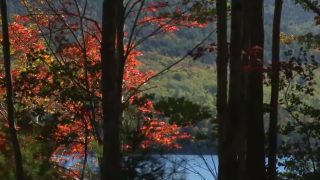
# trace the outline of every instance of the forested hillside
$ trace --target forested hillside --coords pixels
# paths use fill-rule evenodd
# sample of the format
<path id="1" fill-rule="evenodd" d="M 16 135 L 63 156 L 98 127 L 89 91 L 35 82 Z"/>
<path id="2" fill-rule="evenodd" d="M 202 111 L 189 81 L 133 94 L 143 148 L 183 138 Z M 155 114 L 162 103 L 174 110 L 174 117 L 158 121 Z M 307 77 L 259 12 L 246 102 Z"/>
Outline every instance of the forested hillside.
<path id="1" fill-rule="evenodd" d="M 145 53 L 143 57 L 140 57 L 141 60 L 157 60 L 169 58 L 170 59 L 184 56 L 187 52 L 204 39 L 215 29 L 215 21 L 204 28 L 192 28 L 180 27 L 179 30 L 171 34 L 159 35 L 155 37 L 149 38 L 138 46 L 139 50 Z M 314 21 L 315 14 L 304 10 L 292 0 L 288 1 L 284 1 L 282 16 L 281 31 L 288 35 L 304 35 L 310 32 L 315 33 L 319 32 L 320 28 L 315 25 L 315 19 Z M 265 58 L 270 60 L 271 45 L 272 25 L 274 6 L 274 0 L 265 0 L 264 4 L 265 4 L 264 12 L 265 18 Z M 101 5 L 103 0 L 99 0 L 88 3 L 88 7 L 89 12 L 93 12 L 93 18 L 101 21 L 102 12 Z M 26 14 L 26 10 L 18 0 L 13 0 L 9 2 L 9 12 L 13 13 Z M 137 37 L 136 40 L 137 41 L 145 36 L 147 32 L 154 28 L 151 24 L 150 27 L 142 28 Z M 135 19 L 135 15 L 129 14 L 126 20 L 126 29 L 131 29 L 133 23 Z M 212 56 L 201 58 L 200 61 L 206 64 L 213 64 L 215 60 Z M 294 44 L 289 47 L 282 43 L 281 50 L 283 52 L 288 49 L 288 48 L 298 50 L 301 46 Z M 206 41 L 211 43 L 216 41 L 215 34 L 214 34 Z M 173 6 L 179 2 L 178 0 L 169 1 Z M 160 0 L 155 0 L 154 3 L 161 2 Z M 281 57 L 285 58 L 283 53 Z M 148 2 L 146 4 L 150 3 L 152 2 Z"/>
<path id="2" fill-rule="evenodd" d="M 170 70 L 163 75 L 154 79 L 148 83 L 146 89 L 150 89 L 145 93 L 153 93 L 158 97 L 183 97 L 202 106 L 210 107 L 216 114 L 216 95 L 217 91 L 215 53 L 209 53 L 195 61 L 191 58 L 187 58 L 181 63 Z M 142 70 L 156 70 L 157 72 L 169 66 L 173 63 L 180 60 L 190 50 L 209 34 L 214 29 L 213 25 L 205 28 L 191 29 L 182 28 L 174 34 L 159 35 L 158 37 L 149 39 L 138 48 L 144 52 L 144 56 L 139 58 L 143 63 Z M 320 28 L 314 20 L 315 14 L 304 10 L 292 1 L 284 1 L 283 14 L 282 13 L 281 31 L 288 36 L 303 36 L 310 33 L 318 34 Z M 272 28 L 274 5 L 274 1 L 270 0 L 265 0 L 265 53 L 264 55 L 266 66 L 271 62 L 271 50 Z M 303 44 L 295 43 L 290 43 L 283 41 L 280 46 L 281 59 L 286 62 L 292 57 L 298 57 L 303 54 L 300 50 L 301 47 L 308 48 L 305 40 Z M 307 97 L 304 101 L 308 104 L 314 107 L 320 107 L 317 100 L 320 100 L 320 92 L 315 90 L 313 98 Z M 294 120 L 286 110 L 280 108 L 279 115 L 279 123 L 285 123 Z M 194 134 L 201 132 L 210 134 L 210 121 L 205 121 L 198 126 L 203 130 L 195 129 L 191 131 Z M 265 86 L 264 91 L 265 96 L 263 101 L 267 104 L 270 103 L 270 95 L 271 91 L 270 86 Z M 320 88 L 320 71 L 315 69 L 315 77 L 314 81 L 316 90 Z M 308 55 L 314 55 L 316 61 L 320 62 L 320 53 L 316 50 L 309 50 Z M 285 136 L 286 137 L 279 136 L 279 142 L 284 138 L 287 142 L 291 142 L 297 138 L 295 135 Z M 216 42 L 215 33 L 204 44 L 208 44 L 212 42 Z M 265 129 L 269 124 L 269 116 L 265 114 Z M 292 49 L 294 53 L 290 56 L 285 54 Z M 280 97 L 283 97 L 285 91 L 280 91 Z M 184 149 L 191 149 L 188 146 Z"/>

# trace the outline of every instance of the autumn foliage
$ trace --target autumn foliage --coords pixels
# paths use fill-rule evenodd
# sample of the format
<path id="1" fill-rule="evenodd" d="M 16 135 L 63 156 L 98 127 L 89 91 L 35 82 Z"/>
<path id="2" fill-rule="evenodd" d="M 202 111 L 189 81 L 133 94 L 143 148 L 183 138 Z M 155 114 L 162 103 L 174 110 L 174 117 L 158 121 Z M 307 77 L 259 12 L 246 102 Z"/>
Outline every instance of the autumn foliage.
<path id="1" fill-rule="evenodd" d="M 10 36 L 12 56 L 14 61 L 13 76 L 16 108 L 18 123 L 19 134 L 23 134 L 28 138 L 28 142 L 51 141 L 53 150 L 52 157 L 60 166 L 66 160 L 65 156 L 69 156 L 73 159 L 82 159 L 89 154 L 94 155 L 91 146 L 92 142 L 102 143 L 100 125 L 102 120 L 100 87 L 101 83 L 101 63 L 100 59 L 101 27 L 96 21 L 80 18 L 79 13 L 66 11 L 72 5 L 71 1 L 64 1 L 61 9 L 39 9 L 43 14 L 25 16 L 13 15 L 14 23 L 10 24 Z M 143 123 L 140 129 L 145 137 L 140 146 L 143 148 L 161 145 L 167 148 L 180 148 L 175 141 L 180 138 L 188 138 L 189 134 L 181 134 L 179 126 L 160 121 L 156 118 L 145 117 L 142 119 Z M 155 72 L 138 70 L 140 63 L 137 59 L 142 53 L 133 49 L 135 45 L 131 44 L 130 48 L 124 47 L 125 52 L 128 52 L 124 74 L 123 93 L 131 104 L 137 98 L 141 97 L 136 87 L 144 83 Z M 148 22 L 155 22 L 162 26 L 164 32 L 172 32 L 178 29 L 178 24 L 167 22 L 171 20 L 168 15 L 156 18 L 146 17 L 139 21 L 139 25 Z M 9 149 L 6 133 L 6 117 L 1 117 L 0 149 L 3 153 Z M 149 113 L 153 111 L 153 103 L 147 100 L 141 105 L 133 105 L 143 113 Z M 189 21 L 191 15 L 186 16 L 180 15 L 179 25 L 192 26 L 199 26 L 199 24 Z M 5 73 L 0 72 L 0 82 L 1 100 L 4 100 L 5 88 Z M 166 4 L 154 4 L 143 10 L 143 13 L 152 12 L 164 7 Z M 26 117 L 26 112 L 39 119 L 34 122 Z M 21 148 L 27 148 L 26 141 L 22 141 Z M 74 174 L 63 171 L 68 176 L 75 176 L 78 172 Z M 124 148 L 130 149 L 131 145 L 123 144 Z M 37 10 L 29 9 L 36 14 Z M 63 16 L 57 13 L 62 12 Z"/>

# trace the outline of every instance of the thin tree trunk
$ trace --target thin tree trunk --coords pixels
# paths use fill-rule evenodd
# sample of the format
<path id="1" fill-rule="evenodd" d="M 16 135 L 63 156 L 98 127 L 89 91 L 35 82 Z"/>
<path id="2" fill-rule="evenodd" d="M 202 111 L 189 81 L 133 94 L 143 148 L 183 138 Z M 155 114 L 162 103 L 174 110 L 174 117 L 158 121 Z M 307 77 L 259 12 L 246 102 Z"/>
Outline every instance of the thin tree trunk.
<path id="1" fill-rule="evenodd" d="M 242 101 L 243 121 L 241 125 L 242 126 L 244 126 L 242 130 L 245 132 L 243 134 L 244 138 L 243 142 L 238 142 L 242 144 L 242 152 L 239 152 L 239 157 L 240 157 L 239 161 L 239 165 L 241 165 L 240 163 L 244 163 L 239 171 L 242 170 L 244 174 L 242 175 L 246 178 L 245 169 L 246 164 L 246 160 L 247 154 L 246 156 L 247 138 L 246 140 L 247 134 L 247 130 L 248 112 L 249 114 L 248 107 L 248 72 L 244 71 L 242 75 L 242 82 L 241 87 L 242 91 L 243 103 Z M 251 40 L 252 18 L 252 7 L 251 0 L 243 0 L 244 2 L 243 11 L 244 9 L 243 22 L 243 28 L 242 49 L 242 66 L 244 67 L 249 66 L 249 50 L 251 46 Z"/>
<path id="2" fill-rule="evenodd" d="M 240 89 L 241 93 L 241 100 L 240 109 L 241 113 L 239 117 L 240 124 L 239 125 L 237 133 L 237 136 L 236 143 L 237 141 L 238 164 L 237 168 L 238 172 L 238 180 L 244 180 L 245 178 L 245 174 L 246 154 L 246 131 L 247 107 L 246 109 L 247 103 L 247 75 L 245 71 L 243 71 L 241 77 L 241 83 L 239 87 L 238 88 Z M 247 62 L 244 53 L 242 56 L 242 66 L 244 66 L 248 61 Z"/>
<path id="3" fill-rule="evenodd" d="M 7 106 L 8 116 L 9 130 L 13 147 L 14 154 L 15 158 L 16 168 L 16 175 L 18 180 L 23 180 L 24 178 L 24 174 L 22 158 L 21 151 L 19 143 L 15 126 L 14 109 L 14 104 L 13 97 L 14 99 L 13 88 L 12 76 L 11 69 L 10 48 L 10 46 L 8 24 L 7 9 L 7 5 L 6 0 L 1 0 L 1 12 L 2 26 L 3 40 L 2 44 L 3 46 L 4 62 L 5 66 L 6 84 L 7 96 L 6 101 L 7 99 Z"/>
<path id="4" fill-rule="evenodd" d="M 219 180 L 228 180 L 228 169 L 226 149 L 226 139 L 225 134 L 226 130 L 227 112 L 227 72 L 228 56 L 227 33 L 227 4 L 226 0 L 216 0 L 217 14 L 217 44 L 218 48 L 217 59 L 217 107 L 218 116 L 217 114 L 218 122 L 218 154 L 219 158 L 218 177 Z"/>
<path id="5" fill-rule="evenodd" d="M 247 146 L 246 169 L 246 180 L 265 180 L 266 175 L 265 171 L 264 134 L 263 104 L 263 73 L 262 68 L 263 66 L 260 61 L 263 59 L 264 37 L 264 25 L 263 16 L 264 18 L 263 9 L 263 0 L 251 0 L 252 9 L 251 13 L 252 17 L 251 42 L 251 47 L 257 46 L 261 48 L 258 52 L 257 57 L 250 53 L 250 64 L 252 71 L 248 75 L 248 103 L 247 136 Z"/>
<path id="6" fill-rule="evenodd" d="M 121 164 L 120 141 L 119 133 L 120 129 L 120 109 L 121 97 L 118 96 L 120 91 L 118 82 L 119 78 L 119 65 L 116 57 L 115 40 L 116 40 L 117 2 L 116 0 L 104 0 L 103 4 L 102 35 L 101 52 L 102 74 L 102 95 L 103 117 L 103 132 L 104 136 L 103 141 L 103 153 L 101 175 L 102 180 L 117 179 L 121 179 Z"/>
<path id="7" fill-rule="evenodd" d="M 280 31 L 281 15 L 283 0 L 275 0 L 274 18 L 273 22 L 272 53 L 272 66 L 271 89 L 271 100 L 270 105 L 271 109 L 270 113 L 269 136 L 269 146 L 268 169 L 268 180 L 276 180 L 277 176 L 276 171 L 276 165 L 277 161 L 276 157 L 277 153 L 277 137 L 278 129 L 277 131 L 278 119 L 278 111 L 279 89 L 279 81 L 280 59 Z"/>
<path id="8" fill-rule="evenodd" d="M 230 52 L 230 66 L 229 95 L 228 110 L 229 118 L 227 124 L 226 136 L 227 142 L 226 152 L 227 156 L 228 174 L 228 179 L 241 179 L 244 177 L 241 177 L 243 173 L 239 171 L 240 167 L 240 164 L 238 164 L 238 154 L 241 150 L 241 143 L 244 137 L 241 124 L 243 120 L 242 115 L 243 111 L 241 111 L 242 101 L 242 89 L 240 89 L 241 85 L 242 71 L 241 55 L 242 55 L 241 45 L 242 37 L 242 28 L 243 8 L 243 4 L 242 0 L 231 0 L 231 29 Z"/>
<path id="9" fill-rule="evenodd" d="M 123 125 L 123 109 L 124 111 L 123 102 L 123 95 L 122 91 L 123 85 L 123 77 L 125 65 L 126 60 L 124 54 L 124 45 L 123 41 L 124 37 L 124 33 L 125 9 L 123 5 L 123 1 L 122 0 L 118 0 L 117 5 L 117 51 L 116 49 L 117 55 L 117 60 L 119 63 L 119 67 L 118 85 L 118 89 L 122 90 L 120 91 L 118 91 L 118 98 L 122 99 L 121 100 L 120 105 L 120 111 L 119 115 L 120 123 L 120 127 L 118 128 L 122 129 Z M 122 153 L 123 150 L 123 140 L 121 140 L 121 142 L 120 147 Z"/>

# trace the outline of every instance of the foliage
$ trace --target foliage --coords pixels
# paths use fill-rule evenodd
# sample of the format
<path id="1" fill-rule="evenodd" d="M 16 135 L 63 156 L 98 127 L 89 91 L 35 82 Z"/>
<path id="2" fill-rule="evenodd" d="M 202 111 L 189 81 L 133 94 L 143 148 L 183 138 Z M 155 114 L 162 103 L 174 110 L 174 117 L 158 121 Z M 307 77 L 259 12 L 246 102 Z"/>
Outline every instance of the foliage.
<path id="1" fill-rule="evenodd" d="M 302 99 L 303 97 L 314 96 L 314 84 L 316 83 L 314 80 L 314 71 L 318 68 L 318 64 L 314 59 L 314 55 L 308 56 L 307 51 L 301 48 L 301 52 L 296 58 L 291 51 L 287 53 L 289 58 L 288 62 L 283 62 L 282 67 L 283 73 L 280 86 L 282 91 L 284 91 L 284 97 L 280 99 L 280 103 L 290 114 L 293 119 L 280 127 L 280 133 L 284 135 L 290 135 L 291 138 L 284 141 L 282 143 L 279 150 L 279 155 L 280 159 L 279 166 L 283 166 L 285 168 L 285 172 L 279 174 L 282 179 L 317 179 L 318 177 L 317 172 L 319 160 L 317 155 L 318 153 L 319 127 L 318 123 L 319 111 L 317 108 L 311 106 L 310 103 Z"/>
<path id="2" fill-rule="evenodd" d="M 64 161 L 69 161 L 64 156 L 71 156 L 71 159 L 83 159 L 84 163 L 75 163 L 66 174 L 67 177 L 80 177 L 80 170 L 86 166 L 88 159 L 88 154 L 92 154 L 92 144 L 96 141 L 100 144 L 102 143 L 100 125 L 102 117 L 101 106 L 100 82 L 101 70 L 99 51 L 100 43 L 100 25 L 91 19 L 84 20 L 80 13 L 66 11 L 68 7 L 77 5 L 67 1 L 61 4 L 64 17 L 57 13 L 60 9 L 54 9 L 48 1 L 47 7 L 41 5 L 37 10 L 23 0 L 29 12 L 28 16 L 14 15 L 14 23 L 10 25 L 11 31 L 12 54 L 15 58 L 15 67 L 13 71 L 15 98 L 18 113 L 22 114 L 18 124 L 20 138 L 23 138 L 23 130 L 27 131 L 28 142 L 40 142 L 39 138 L 47 140 L 52 144 L 52 152 L 45 155 L 48 160 L 51 155 L 62 165 Z M 175 139 L 190 137 L 185 134 L 180 135 L 179 126 L 166 123 L 146 116 L 135 130 L 143 134 L 144 140 L 138 142 L 143 149 L 154 145 L 172 148 L 178 147 L 175 143 Z M 142 54 L 131 48 L 136 45 L 130 43 L 125 69 L 123 91 L 131 103 L 139 97 L 134 93 L 132 98 L 132 92 L 137 91 L 135 87 L 144 83 L 153 73 L 149 71 L 140 71 L 135 68 L 140 64 L 136 58 Z M 144 100 L 138 104 L 137 108 L 144 113 L 149 113 L 152 108 L 152 102 Z M 34 125 L 28 125 L 33 121 L 25 117 L 26 113 L 37 118 Z M 163 26 L 161 21 L 166 21 L 167 17 L 159 17 L 158 25 Z M 26 151 L 32 151 L 31 146 L 26 146 Z M 2 85 L 6 76 L 1 75 Z M 133 146 L 124 144 L 127 150 Z M 49 139 L 42 133 L 48 133 Z M 35 133 L 35 129 L 41 132 L 40 134 Z M 57 171 L 64 171 L 62 166 Z M 151 11 L 147 7 L 146 12 Z M 164 27 L 168 30 L 172 27 Z M 3 86 L 1 92 L 5 91 Z"/>

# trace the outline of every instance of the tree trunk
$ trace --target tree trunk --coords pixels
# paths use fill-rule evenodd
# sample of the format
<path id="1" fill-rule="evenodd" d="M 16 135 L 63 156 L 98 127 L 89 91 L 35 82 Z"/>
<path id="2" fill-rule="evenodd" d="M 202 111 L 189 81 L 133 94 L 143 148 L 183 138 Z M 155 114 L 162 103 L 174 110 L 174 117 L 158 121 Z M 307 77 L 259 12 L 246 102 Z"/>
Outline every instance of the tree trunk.
<path id="1" fill-rule="evenodd" d="M 123 0 L 118 0 L 117 3 L 117 50 L 116 49 L 117 55 L 117 60 L 119 63 L 119 67 L 118 85 L 118 89 L 120 89 L 118 92 L 118 98 L 121 99 L 120 106 L 119 116 L 120 122 L 120 131 L 122 128 L 123 124 L 123 109 L 124 111 L 123 102 L 123 90 L 122 92 L 123 84 L 123 77 L 125 65 L 126 60 L 124 54 L 124 45 L 123 41 L 124 37 L 124 31 L 125 13 L 125 9 L 123 4 Z M 122 153 L 123 147 L 123 141 L 121 138 L 120 149 Z"/>
<path id="2" fill-rule="evenodd" d="M 241 165 L 240 163 L 244 163 L 244 165 L 242 164 L 242 167 L 239 167 L 239 171 L 242 170 L 244 174 L 242 175 L 246 178 L 245 168 L 246 164 L 246 160 L 247 154 L 246 156 L 247 139 L 246 141 L 247 133 L 247 125 L 249 112 L 248 109 L 248 72 L 244 71 L 242 75 L 242 80 L 241 78 L 242 83 L 241 88 L 242 86 L 242 93 L 243 101 L 242 105 L 243 117 L 243 121 L 241 125 L 244 126 L 242 130 L 245 132 L 243 134 L 244 138 L 243 142 L 238 142 L 243 144 L 242 145 L 242 152 L 239 152 L 239 162 L 239 166 Z M 243 0 L 244 2 L 243 11 L 244 9 L 243 20 L 243 28 L 242 49 L 242 66 L 244 67 L 249 66 L 249 50 L 251 46 L 251 40 L 252 18 L 252 7 L 251 0 Z"/>
<path id="3" fill-rule="evenodd" d="M 250 66 L 251 70 L 248 76 L 248 103 L 247 136 L 247 142 L 246 173 L 246 180 L 264 180 L 266 176 L 265 170 L 264 135 L 263 103 L 263 70 L 262 72 L 263 64 L 259 61 L 263 59 L 264 37 L 263 4 L 263 0 L 252 0 L 249 2 L 252 6 L 251 14 L 252 18 L 251 39 L 251 47 L 259 46 L 257 47 L 263 48 L 256 51 L 256 56 L 254 53 L 250 53 Z"/>
<path id="4" fill-rule="evenodd" d="M 231 29 L 230 52 L 230 75 L 229 92 L 228 113 L 229 115 L 227 124 L 226 137 L 226 148 L 228 171 L 228 179 L 239 179 L 239 180 L 243 178 L 243 173 L 239 170 L 242 165 L 238 164 L 238 155 L 242 150 L 242 143 L 244 138 L 242 128 L 245 126 L 242 126 L 243 117 L 241 108 L 242 104 L 242 88 L 241 90 L 242 82 L 242 65 L 241 60 L 242 50 L 241 46 L 242 36 L 242 28 L 243 8 L 243 4 L 242 0 L 232 0 L 231 5 Z"/>
<path id="5" fill-rule="evenodd" d="M 274 18 L 273 22 L 272 53 L 272 66 L 271 89 L 270 115 L 269 134 L 269 146 L 268 169 L 268 180 L 276 180 L 277 176 L 276 171 L 276 165 L 277 161 L 276 157 L 277 153 L 277 139 L 278 127 L 277 129 L 278 121 L 278 111 L 279 89 L 279 82 L 280 60 L 280 31 L 281 15 L 283 0 L 275 0 Z"/>
<path id="6" fill-rule="evenodd" d="M 121 161 L 119 129 L 120 125 L 120 110 L 121 96 L 119 99 L 119 91 L 122 90 L 118 88 L 119 86 L 119 62 L 116 57 L 116 51 L 115 47 L 117 18 L 117 0 L 104 0 L 103 4 L 102 35 L 101 52 L 102 74 L 102 95 L 103 117 L 103 156 L 102 161 L 101 176 L 102 180 L 115 179 L 121 179 Z"/>
<path id="7" fill-rule="evenodd" d="M 13 149 L 15 158 L 16 170 L 16 175 L 18 180 L 23 180 L 24 178 L 24 174 L 22 158 L 21 151 L 18 139 L 15 125 L 14 110 L 14 104 L 13 97 L 14 99 L 13 86 L 11 68 L 10 50 L 9 31 L 8 24 L 7 9 L 7 5 L 6 0 L 1 0 L 1 5 L 0 3 L 1 9 L 2 30 L 3 36 L 3 43 L 2 41 L 4 58 L 5 69 L 6 81 L 7 99 L 6 97 L 7 103 L 8 119 L 9 129 L 11 140 L 13 145 Z"/>
<path id="8" fill-rule="evenodd" d="M 226 0 L 216 0 L 217 14 L 217 44 L 218 48 L 217 59 L 217 107 L 218 116 L 217 114 L 218 122 L 218 154 L 219 158 L 218 177 L 219 180 L 228 180 L 228 169 L 226 149 L 226 140 L 225 135 L 227 115 L 227 72 L 228 56 L 227 33 L 227 4 Z"/>

